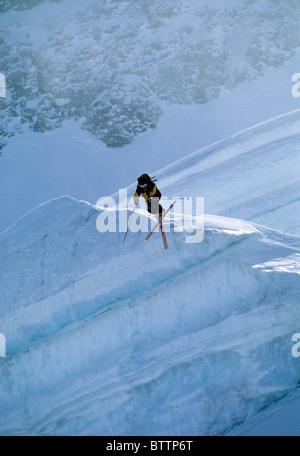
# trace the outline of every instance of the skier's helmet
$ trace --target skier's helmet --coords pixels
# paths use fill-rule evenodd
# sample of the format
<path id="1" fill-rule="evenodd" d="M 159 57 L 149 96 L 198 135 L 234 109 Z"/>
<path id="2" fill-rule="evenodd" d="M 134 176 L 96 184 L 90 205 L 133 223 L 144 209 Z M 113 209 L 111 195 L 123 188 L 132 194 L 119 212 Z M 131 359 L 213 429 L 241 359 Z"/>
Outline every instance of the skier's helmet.
<path id="1" fill-rule="evenodd" d="M 138 182 L 138 183 L 140 187 L 144 188 L 146 187 L 148 182 L 152 180 L 151 179 L 149 175 L 148 174 L 144 174 L 137 178 Z"/>

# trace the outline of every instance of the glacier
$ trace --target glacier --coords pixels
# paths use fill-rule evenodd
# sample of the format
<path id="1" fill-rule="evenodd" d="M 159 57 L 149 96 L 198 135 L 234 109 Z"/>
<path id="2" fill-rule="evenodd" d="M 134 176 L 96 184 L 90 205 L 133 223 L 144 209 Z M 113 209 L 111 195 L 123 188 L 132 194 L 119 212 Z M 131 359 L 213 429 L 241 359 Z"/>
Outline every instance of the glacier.
<path id="1" fill-rule="evenodd" d="M 205 214 L 204 241 L 198 244 L 186 244 L 184 232 L 169 232 L 168 236 L 170 247 L 166 256 L 159 233 L 146 245 L 141 243 L 144 233 L 129 233 L 127 244 L 122 244 L 123 233 L 98 233 L 95 223 L 101 209 L 67 196 L 45 203 L 24 216 L 1 235 L 1 309 L 0 330 L 5 333 L 7 341 L 7 358 L 0 360 L 1 409 L 0 435 L 218 435 L 223 434 L 261 409 L 285 396 L 297 387 L 300 371 L 299 361 L 291 356 L 291 336 L 299 329 L 300 305 L 299 300 L 300 238 L 237 219 Z M 176 212 L 167 217 L 166 225 L 177 220 Z M 278 268 L 279 258 L 286 267 Z"/>
<path id="2" fill-rule="evenodd" d="M 293 335 L 299 333 L 300 289 L 300 184 L 299 175 L 300 117 L 299 100 L 292 96 L 292 75 L 299 72 L 299 1 L 293 0 L 168 1 L 128 0 L 38 0 L 28 1 L 4 0 L 0 6 L 0 70 L 7 78 L 6 98 L 0 100 L 0 346 L 5 341 L 5 351 L 0 347 L 0 435 L 101 435 L 107 436 L 298 435 L 300 359 L 293 356 Z M 197 227 L 202 229 L 203 218 L 194 215 L 187 226 L 181 219 L 179 202 L 165 220 L 169 249 L 164 251 L 159 231 L 145 244 L 145 232 L 129 233 L 124 245 L 122 232 L 98 233 L 97 220 L 103 209 L 96 201 L 109 194 L 118 202 L 118 188 L 128 190 L 128 209 L 115 209 L 116 219 L 130 215 L 136 176 L 146 171 L 155 174 L 164 198 L 180 197 L 205 198 L 204 239 L 196 245 L 185 242 Z M 151 222 L 143 206 L 138 210 L 142 221 Z"/>

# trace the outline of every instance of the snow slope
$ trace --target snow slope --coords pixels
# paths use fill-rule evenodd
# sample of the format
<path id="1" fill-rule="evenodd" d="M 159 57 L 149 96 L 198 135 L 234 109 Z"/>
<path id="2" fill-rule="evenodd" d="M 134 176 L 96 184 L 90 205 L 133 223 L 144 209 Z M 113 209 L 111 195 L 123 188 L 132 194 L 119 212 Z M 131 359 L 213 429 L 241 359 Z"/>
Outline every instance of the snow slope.
<path id="1" fill-rule="evenodd" d="M 289 394 L 283 399 L 274 404 L 274 403 L 269 406 L 244 423 L 237 426 L 227 435 L 229 436 L 274 436 L 276 437 L 281 436 L 286 437 L 290 436 L 292 437 L 299 436 L 300 432 L 299 428 L 300 388 Z"/>
<path id="2" fill-rule="evenodd" d="M 299 99 L 292 96 L 292 75 L 299 72 L 299 2 L 294 0 L 254 0 L 198 1 L 180 0 L 148 1 L 78 0 L 19 2 L 7 0 L 0 5 L 0 71 L 7 76 L 7 99 L 0 99 L 0 144 L 7 144 L 1 149 L 0 164 L 0 232 L 19 217 L 41 203 L 66 194 L 95 203 L 100 196 L 113 194 L 118 187 L 126 187 L 146 169 L 153 172 L 208 145 L 279 115 L 299 108 Z M 105 143 L 115 141 L 124 146 L 111 149 Z"/>
<path id="3" fill-rule="evenodd" d="M 217 142 L 171 164 L 155 173 L 159 181 L 159 185 L 164 195 L 175 195 L 183 197 L 205 197 L 205 212 L 250 220 L 278 230 L 300 235 L 300 223 L 298 215 L 300 211 L 300 181 L 299 177 L 300 165 L 300 109 L 274 118 Z M 129 187 L 130 196 L 134 191 L 136 183 Z"/>
<path id="4" fill-rule="evenodd" d="M 300 362 L 291 356 L 291 335 L 299 330 L 299 276 L 300 238 L 235 219 L 206 215 L 204 241 L 198 244 L 186 244 L 184 230 L 168 233 L 169 250 L 164 252 L 159 232 L 146 244 L 142 244 L 144 233 L 129 233 L 126 243 L 122 244 L 124 233 L 99 233 L 95 226 L 100 210 L 85 202 L 63 196 L 40 206 L 20 219 L 0 237 L 1 261 L 1 312 L 0 329 L 7 337 L 7 357 L 0 362 L 0 380 L 1 400 L 0 433 L 6 435 L 209 435 L 226 433 L 233 426 L 251 416 L 271 402 L 277 400 L 296 388 L 300 373 Z M 180 224 L 176 212 L 166 222 Z"/>

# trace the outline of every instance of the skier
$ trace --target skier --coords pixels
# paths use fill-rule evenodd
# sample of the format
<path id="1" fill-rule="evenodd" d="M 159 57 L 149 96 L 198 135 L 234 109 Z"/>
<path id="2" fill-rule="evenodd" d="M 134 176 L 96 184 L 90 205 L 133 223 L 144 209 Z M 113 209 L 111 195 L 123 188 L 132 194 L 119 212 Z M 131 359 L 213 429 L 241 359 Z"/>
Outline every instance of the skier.
<path id="1" fill-rule="evenodd" d="M 152 179 L 148 174 L 144 174 L 137 178 L 138 184 L 136 190 L 134 194 L 134 201 L 136 205 L 139 203 L 139 199 L 142 194 L 147 204 L 148 212 L 154 214 L 158 215 L 159 220 L 163 214 L 163 209 L 159 202 L 161 197 L 161 193 Z"/>

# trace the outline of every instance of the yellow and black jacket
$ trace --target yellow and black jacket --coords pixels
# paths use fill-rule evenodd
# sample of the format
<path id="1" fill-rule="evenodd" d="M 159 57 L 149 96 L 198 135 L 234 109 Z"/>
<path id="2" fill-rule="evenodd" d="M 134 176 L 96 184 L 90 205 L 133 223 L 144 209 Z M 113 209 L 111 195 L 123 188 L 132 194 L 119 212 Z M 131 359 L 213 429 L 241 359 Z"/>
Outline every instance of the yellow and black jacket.
<path id="1" fill-rule="evenodd" d="M 138 203 L 140 196 L 143 196 L 147 203 L 152 197 L 160 199 L 161 197 L 161 193 L 158 189 L 156 185 L 152 180 L 146 173 L 138 178 L 138 184 L 136 190 L 134 194 L 134 200 Z M 143 187 L 140 185 L 144 185 Z"/>
<path id="2" fill-rule="evenodd" d="M 135 194 L 134 192 L 134 197 L 135 201 L 139 201 L 140 196 L 143 196 L 146 201 L 147 201 L 152 197 L 159 198 L 160 200 L 161 196 L 161 192 L 158 189 L 155 183 L 151 181 L 147 183 L 147 187 L 145 188 L 140 187 L 138 183 L 138 185 Z"/>

